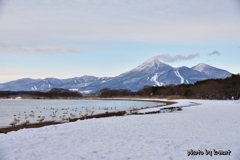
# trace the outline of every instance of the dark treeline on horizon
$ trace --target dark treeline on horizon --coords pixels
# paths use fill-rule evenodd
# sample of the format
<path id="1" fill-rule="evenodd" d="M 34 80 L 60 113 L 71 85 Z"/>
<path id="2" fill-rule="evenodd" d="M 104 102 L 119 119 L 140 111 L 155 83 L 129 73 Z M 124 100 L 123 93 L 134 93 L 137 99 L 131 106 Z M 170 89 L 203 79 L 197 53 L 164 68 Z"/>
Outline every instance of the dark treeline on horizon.
<path id="1" fill-rule="evenodd" d="M 137 92 L 133 92 L 129 90 L 123 89 L 113 89 L 105 88 L 103 89 L 98 92 L 97 91 L 97 95 L 98 95 L 103 98 L 118 97 L 129 96 L 133 96 L 137 95 Z"/>
<path id="2" fill-rule="evenodd" d="M 112 89 L 106 88 L 102 89 L 95 94 L 103 98 L 120 97 L 134 96 L 151 97 L 167 98 L 169 96 L 176 96 L 184 98 L 208 99 L 240 99 L 240 75 L 233 75 L 225 79 L 210 79 L 196 82 L 195 84 L 182 84 L 178 85 L 158 86 L 146 86 L 142 89 L 136 92 L 131 91 L 126 89 Z M 30 98 L 44 99 L 45 98 L 51 99 L 60 98 L 82 98 L 82 93 L 70 91 L 67 89 L 58 88 L 54 88 L 47 92 L 31 91 L 0 91 L 0 98 L 8 98 L 20 96 L 24 96 Z"/>
<path id="3" fill-rule="evenodd" d="M 157 96 L 161 98 L 165 98 L 168 96 L 177 96 L 186 98 L 207 99 L 239 99 L 240 97 L 240 75 L 232 75 L 232 76 L 225 79 L 210 79 L 196 82 L 195 84 L 182 84 L 178 85 L 158 86 L 146 86 L 142 89 L 137 92 L 132 92 L 128 90 L 124 90 L 110 89 L 107 88 L 100 90 L 100 97 L 108 97 L 129 96 Z"/>
<path id="4" fill-rule="evenodd" d="M 40 99 L 47 99 L 64 98 L 78 98 L 82 97 L 82 94 L 78 92 L 69 91 L 68 89 L 56 88 L 54 88 L 47 92 L 31 91 L 0 91 L 0 98 L 9 98 L 13 97 L 22 96 L 33 98 Z"/>

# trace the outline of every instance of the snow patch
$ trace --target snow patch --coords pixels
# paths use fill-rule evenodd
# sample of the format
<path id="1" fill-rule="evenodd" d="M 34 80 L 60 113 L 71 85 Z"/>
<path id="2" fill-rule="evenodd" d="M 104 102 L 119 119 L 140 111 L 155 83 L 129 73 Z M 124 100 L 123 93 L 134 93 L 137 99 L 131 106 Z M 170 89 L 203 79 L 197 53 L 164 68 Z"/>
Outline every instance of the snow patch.
<path id="1" fill-rule="evenodd" d="M 82 94 L 89 94 L 93 91 L 91 90 L 86 90 L 82 91 L 78 91 Z"/>
<path id="2" fill-rule="evenodd" d="M 22 97 L 17 97 L 14 99 L 22 99 Z"/>
<path id="3" fill-rule="evenodd" d="M 154 83 L 158 86 L 162 86 L 164 84 L 162 83 L 157 81 L 158 75 L 158 73 L 156 73 L 151 79 L 150 81 L 156 82 Z"/>
<path id="4" fill-rule="evenodd" d="M 180 74 L 177 69 L 175 72 L 174 70 L 175 75 L 181 79 L 181 84 L 185 83 L 184 82 L 184 79 Z"/>
<path id="5" fill-rule="evenodd" d="M 167 65 L 159 61 L 160 60 L 156 57 L 158 56 L 151 58 L 149 59 L 141 65 L 135 68 L 136 71 L 144 71 L 150 68 L 153 68 L 158 69 L 164 66 L 165 65 Z"/>
<path id="6" fill-rule="evenodd" d="M 209 66 L 203 63 L 201 63 L 199 64 L 192 69 L 196 70 L 200 72 L 203 72 L 204 71 L 206 67 L 207 67 Z"/>
<path id="7" fill-rule="evenodd" d="M 32 89 L 30 90 L 37 90 L 39 89 L 35 86 L 30 88 Z"/>

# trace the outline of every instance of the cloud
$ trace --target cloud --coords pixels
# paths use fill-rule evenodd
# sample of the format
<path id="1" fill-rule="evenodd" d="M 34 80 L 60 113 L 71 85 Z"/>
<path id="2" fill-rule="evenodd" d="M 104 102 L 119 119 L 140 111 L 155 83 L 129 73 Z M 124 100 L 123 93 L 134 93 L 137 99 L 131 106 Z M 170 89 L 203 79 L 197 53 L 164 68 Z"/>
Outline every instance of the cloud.
<path id="1" fill-rule="evenodd" d="M 157 58 L 158 58 L 165 62 L 172 63 L 178 61 L 183 61 L 193 59 L 200 56 L 198 55 L 200 54 L 196 53 L 194 54 L 190 54 L 186 56 L 180 55 L 171 56 L 168 54 L 162 54 L 157 56 Z"/>
<path id="2" fill-rule="evenodd" d="M 220 56 L 221 55 L 220 52 L 216 51 L 214 51 L 208 54 L 209 56 L 216 55 Z"/>
<path id="3" fill-rule="evenodd" d="M 80 51 L 76 49 L 68 47 L 63 46 L 47 45 L 28 46 L 15 46 L 1 45 L 0 48 L 0 53 L 15 53 L 32 54 L 56 54 L 63 53 L 61 54 L 68 53 L 80 53 Z"/>
<path id="4" fill-rule="evenodd" d="M 141 0 L 137 1 L 109 0 L 88 1 L 76 0 L 71 1 L 41 0 L 29 1 L 25 0 L 11 0 L 3 7 L 4 11 L 1 17 L 0 34 L 2 39 L 6 42 L 22 42 L 26 41 L 31 42 L 64 40 L 69 41 L 73 40 L 88 41 L 104 41 L 145 42 L 162 42 L 167 43 L 169 42 L 186 43 L 226 41 L 239 41 L 240 34 L 239 29 L 238 13 L 234 10 L 235 4 L 230 1 L 218 0 L 212 0 L 210 3 L 208 0 L 196 1 L 185 1 L 179 4 L 177 0 L 162 1 L 156 0 Z"/>

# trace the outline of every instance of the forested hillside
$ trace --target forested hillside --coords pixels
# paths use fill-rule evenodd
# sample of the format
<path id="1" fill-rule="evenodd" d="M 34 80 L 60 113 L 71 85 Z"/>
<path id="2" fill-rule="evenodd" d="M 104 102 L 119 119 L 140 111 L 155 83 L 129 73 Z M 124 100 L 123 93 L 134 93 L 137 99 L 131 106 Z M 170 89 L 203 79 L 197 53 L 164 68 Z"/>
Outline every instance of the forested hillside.
<path id="1" fill-rule="evenodd" d="M 142 89 L 137 92 L 134 93 L 130 91 L 126 90 L 118 90 L 104 89 L 100 91 L 100 96 L 105 97 L 127 96 L 131 96 L 135 95 L 142 96 L 156 96 L 161 98 L 165 98 L 168 96 L 173 96 L 185 98 L 207 99 L 239 99 L 240 97 L 240 75 L 232 75 L 232 76 L 225 79 L 211 79 L 207 80 L 199 81 L 194 84 L 190 84 L 172 85 L 158 87 L 150 86 L 146 86 Z"/>

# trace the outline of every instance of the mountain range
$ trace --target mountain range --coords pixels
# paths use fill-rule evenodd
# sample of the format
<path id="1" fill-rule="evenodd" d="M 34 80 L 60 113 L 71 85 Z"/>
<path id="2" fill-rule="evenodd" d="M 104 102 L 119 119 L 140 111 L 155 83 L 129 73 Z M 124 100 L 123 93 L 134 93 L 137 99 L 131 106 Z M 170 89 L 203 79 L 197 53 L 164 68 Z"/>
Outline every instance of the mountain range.
<path id="1" fill-rule="evenodd" d="M 161 86 L 173 84 L 192 84 L 197 81 L 209 79 L 224 78 L 229 77 L 233 74 L 225 70 L 221 69 L 202 63 L 199 64 L 190 68 L 185 66 L 175 68 L 167 64 L 161 62 L 157 57 L 153 57 L 142 64 L 133 69 L 118 76 L 114 77 L 105 77 L 85 76 L 66 79 L 49 78 L 41 79 L 37 79 L 25 78 L 0 84 L 0 90 L 3 91 L 43 91 L 43 92 L 51 90 L 53 88 L 63 88 L 68 89 L 74 91 L 78 91 L 84 94 L 94 93 L 99 90 L 104 88 L 119 89 L 127 89 L 133 91 L 137 91 L 145 86 Z"/>

